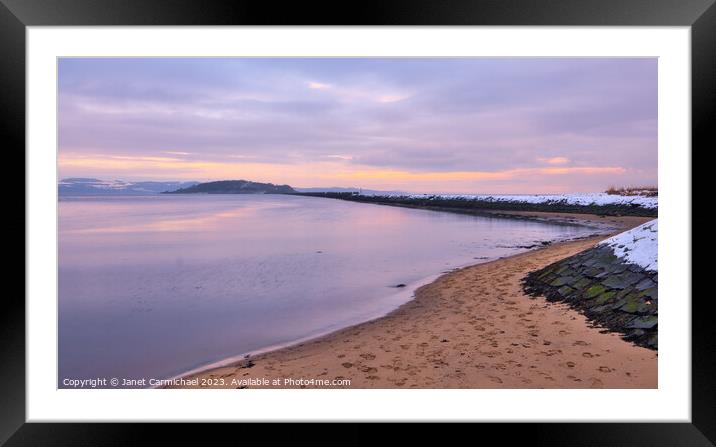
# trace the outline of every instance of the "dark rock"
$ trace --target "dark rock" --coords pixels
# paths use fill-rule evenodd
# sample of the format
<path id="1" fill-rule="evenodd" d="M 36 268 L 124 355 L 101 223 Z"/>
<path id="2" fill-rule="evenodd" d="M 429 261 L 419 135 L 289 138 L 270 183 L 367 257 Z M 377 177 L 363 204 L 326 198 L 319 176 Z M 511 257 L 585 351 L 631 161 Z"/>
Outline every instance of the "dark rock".
<path id="1" fill-rule="evenodd" d="M 596 300 L 595 298 L 595 303 L 599 305 L 603 305 L 607 303 L 613 299 L 615 297 L 616 293 L 615 291 L 607 291 L 597 296 Z"/>
<path id="2" fill-rule="evenodd" d="M 656 286 L 656 284 L 649 278 L 645 278 L 638 282 L 635 286 L 636 289 L 642 291 Z"/>
<path id="3" fill-rule="evenodd" d="M 591 285 L 592 281 L 590 279 L 582 277 L 575 277 L 575 280 L 569 283 L 573 288 L 580 290 L 586 289 L 587 287 Z"/>
<path id="4" fill-rule="evenodd" d="M 596 284 L 587 289 L 585 293 L 585 298 L 591 299 L 605 292 L 606 290 L 604 286 L 600 284 Z"/>
<path id="5" fill-rule="evenodd" d="M 653 299 L 658 299 L 658 287 L 654 287 L 644 291 L 644 295 L 649 297 Z"/>
<path id="6" fill-rule="evenodd" d="M 655 315 L 651 315 L 649 316 L 639 317 L 633 320 L 627 327 L 631 328 L 640 329 L 650 329 L 656 327 L 658 323 L 658 317 Z"/>
<path id="7" fill-rule="evenodd" d="M 609 264 L 605 265 L 605 270 L 610 274 L 618 274 L 623 272 L 627 270 L 627 266 L 623 264 L 619 263 L 611 263 L 613 264 Z"/>
<path id="8" fill-rule="evenodd" d="M 560 275 L 565 273 L 570 267 L 567 265 L 563 265 L 554 270 L 554 272 L 555 274 Z"/>
<path id="9" fill-rule="evenodd" d="M 632 272 L 627 272 L 617 275 L 611 275 L 607 277 L 601 282 L 606 287 L 619 289 L 623 289 L 627 287 L 632 285 L 641 279 L 641 276 Z"/>
<path id="10" fill-rule="evenodd" d="M 638 339 L 644 336 L 647 333 L 642 329 L 633 329 L 628 332 L 628 333 L 625 338 L 625 339 L 630 340 Z"/>
<path id="11" fill-rule="evenodd" d="M 582 263 L 583 266 L 588 267 L 592 267 L 598 264 L 600 262 L 596 259 L 589 259 Z"/>
<path id="12" fill-rule="evenodd" d="M 624 312 L 633 313 L 637 313 L 639 309 L 639 300 L 631 295 L 624 299 L 624 304 L 618 308 Z"/>
<path id="13" fill-rule="evenodd" d="M 617 291 L 616 298 L 618 300 L 623 298 L 631 293 L 632 293 L 633 289 L 631 288 L 624 288 L 626 289 L 619 290 Z"/>
<path id="14" fill-rule="evenodd" d="M 575 280 L 575 278 L 574 277 L 566 276 L 561 276 L 559 277 L 558 277 L 554 280 L 550 282 L 550 286 L 551 285 L 555 287 L 559 287 L 569 283 Z"/>
<path id="15" fill-rule="evenodd" d="M 605 328 L 605 332 L 618 332 L 626 339 L 638 345 L 652 349 L 657 349 L 658 282 L 656 273 L 646 271 L 637 265 L 625 263 L 614 255 L 609 247 L 595 247 L 529 274 L 523 280 L 524 291 L 533 296 L 543 296 L 549 301 L 564 302 L 582 312 L 597 325 Z"/>

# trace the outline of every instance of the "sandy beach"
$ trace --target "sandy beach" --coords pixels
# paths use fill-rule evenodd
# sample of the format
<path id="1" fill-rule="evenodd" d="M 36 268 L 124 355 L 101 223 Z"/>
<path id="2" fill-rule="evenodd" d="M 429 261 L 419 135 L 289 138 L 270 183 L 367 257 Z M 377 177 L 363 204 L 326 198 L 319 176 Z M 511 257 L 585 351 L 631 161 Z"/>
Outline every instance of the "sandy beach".
<path id="1" fill-rule="evenodd" d="M 337 386 L 347 388 L 657 388 L 657 352 L 625 342 L 617 335 L 591 326 L 584 316 L 565 305 L 527 296 L 522 289 L 521 280 L 528 273 L 589 248 L 608 235 L 561 243 L 490 262 L 471 266 L 445 274 L 432 283 L 417 289 L 414 299 L 384 317 L 344 329 L 311 341 L 255 356 L 234 364 L 205 371 L 189 377 L 200 381 L 199 387 L 228 388 L 253 388 L 245 384 L 247 379 L 290 379 L 350 380 L 350 385 Z M 614 234 L 639 225 L 651 219 L 639 217 L 604 217 L 578 214 L 513 212 L 540 218 L 589 220 L 614 225 Z M 276 387 L 283 388 L 312 386 L 284 384 Z"/>

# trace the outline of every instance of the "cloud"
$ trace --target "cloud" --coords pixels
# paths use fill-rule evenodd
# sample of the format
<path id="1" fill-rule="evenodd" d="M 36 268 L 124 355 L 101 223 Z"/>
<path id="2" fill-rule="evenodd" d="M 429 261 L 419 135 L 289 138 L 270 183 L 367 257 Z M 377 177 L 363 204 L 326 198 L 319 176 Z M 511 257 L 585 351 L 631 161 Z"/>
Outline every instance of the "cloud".
<path id="1" fill-rule="evenodd" d="M 310 89 L 323 90 L 327 90 L 332 88 L 333 86 L 332 85 L 323 83 L 315 82 L 310 81 L 309 83 L 308 81 L 308 86 Z"/>
<path id="2" fill-rule="evenodd" d="M 643 183 L 657 183 L 657 59 L 464 59 L 303 59 L 264 59 L 238 58 L 216 59 L 69 59 L 59 61 L 59 148 L 61 158 L 79 160 L 83 157 L 104 160 L 101 169 L 104 176 L 131 174 L 131 169 L 119 168 L 123 156 L 146 176 L 168 175 L 175 160 L 150 160 L 143 157 L 174 157 L 196 166 L 185 165 L 175 174 L 183 178 L 234 173 L 218 167 L 246 161 L 279 167 L 273 173 L 295 173 L 307 166 L 326 168 L 325 161 L 352 172 L 373 171 L 410 173 L 395 188 L 409 189 L 415 181 L 433 187 L 460 188 L 448 175 L 460 177 L 464 188 L 477 188 L 476 178 L 454 174 L 462 172 L 485 173 L 518 172 L 510 177 L 491 177 L 496 188 L 520 187 L 524 193 L 558 185 L 544 183 L 556 175 L 533 169 L 570 168 L 559 187 L 569 190 L 584 190 L 586 182 L 575 169 L 622 167 L 625 171 L 601 171 L 590 174 L 589 187 L 602 189 L 609 184 L 631 184 L 637 174 Z M 94 165 L 63 164 L 59 168 L 92 177 Z M 305 170 L 307 186 L 322 186 L 321 172 Z M 365 188 L 387 180 L 366 178 Z M 138 163 L 160 163 L 149 167 Z M 269 179 L 283 184 L 282 178 Z"/>
<path id="3" fill-rule="evenodd" d="M 491 180 L 503 180 L 523 176 L 527 176 L 535 174 L 548 175 L 558 175 L 581 174 L 590 175 L 608 173 L 625 173 L 625 169 L 621 167 L 566 167 L 564 168 L 521 168 L 498 171 L 466 171 L 432 172 L 386 171 L 377 170 L 351 171 L 338 175 L 354 179 L 388 179 L 415 182 L 416 181 L 438 181 L 443 180 L 447 181 L 466 180 L 476 181 Z"/>
<path id="4" fill-rule="evenodd" d="M 172 155 L 176 155 L 183 156 L 190 155 L 192 154 L 188 152 L 176 151 L 164 151 L 164 153 Z"/>
<path id="5" fill-rule="evenodd" d="M 549 157 L 547 158 L 541 157 L 537 159 L 541 162 L 552 165 L 563 165 L 569 163 L 569 159 L 565 157 L 557 156 L 553 157 Z"/>
<path id="6" fill-rule="evenodd" d="M 402 101 L 409 98 L 411 96 L 409 95 L 392 94 L 388 94 L 386 95 L 382 95 L 378 97 L 377 96 L 377 101 L 381 103 L 391 103 L 395 102 Z"/>

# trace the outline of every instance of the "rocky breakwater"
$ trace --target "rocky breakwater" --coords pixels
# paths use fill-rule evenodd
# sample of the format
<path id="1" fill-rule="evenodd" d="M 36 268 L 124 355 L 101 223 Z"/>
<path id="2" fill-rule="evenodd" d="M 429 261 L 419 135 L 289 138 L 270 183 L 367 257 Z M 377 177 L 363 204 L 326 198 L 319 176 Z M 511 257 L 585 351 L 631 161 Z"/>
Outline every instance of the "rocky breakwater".
<path id="1" fill-rule="evenodd" d="M 657 250 L 658 220 L 653 220 L 638 227 L 601 242 L 594 247 L 529 274 L 523 280 L 525 291 L 532 296 L 543 296 L 550 301 L 564 302 L 584 313 L 591 321 L 609 330 L 622 334 L 623 338 L 641 346 L 656 350 L 658 346 L 658 283 Z"/>

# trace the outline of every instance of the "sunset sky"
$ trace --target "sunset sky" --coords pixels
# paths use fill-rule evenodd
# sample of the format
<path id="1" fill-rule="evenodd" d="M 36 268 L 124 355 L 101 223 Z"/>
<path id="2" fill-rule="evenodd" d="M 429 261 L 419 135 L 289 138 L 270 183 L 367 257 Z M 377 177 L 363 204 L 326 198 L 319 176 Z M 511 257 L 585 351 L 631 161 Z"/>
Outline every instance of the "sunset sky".
<path id="1" fill-rule="evenodd" d="M 239 179 L 286 184 L 297 187 L 353 187 L 420 192 L 509 193 L 549 193 L 602 191 L 611 185 L 657 185 L 657 59 L 227 59 L 96 59 L 60 59 L 59 64 L 59 177 L 90 177 L 111 180 L 212 180 Z"/>

